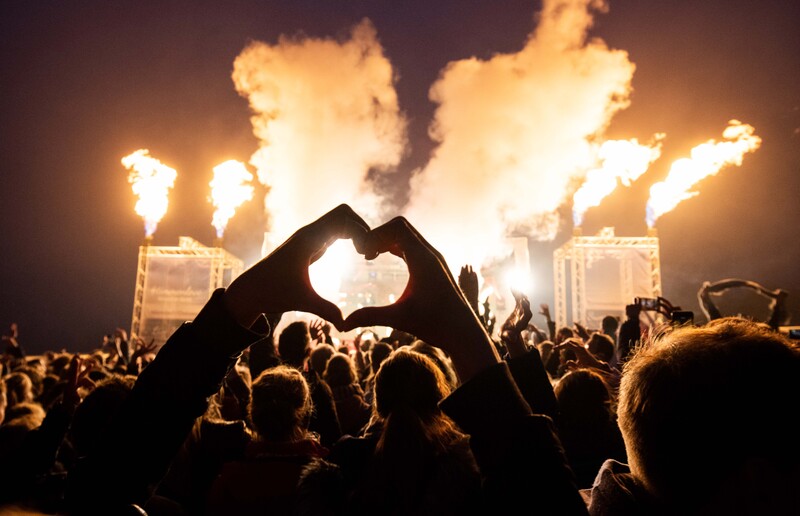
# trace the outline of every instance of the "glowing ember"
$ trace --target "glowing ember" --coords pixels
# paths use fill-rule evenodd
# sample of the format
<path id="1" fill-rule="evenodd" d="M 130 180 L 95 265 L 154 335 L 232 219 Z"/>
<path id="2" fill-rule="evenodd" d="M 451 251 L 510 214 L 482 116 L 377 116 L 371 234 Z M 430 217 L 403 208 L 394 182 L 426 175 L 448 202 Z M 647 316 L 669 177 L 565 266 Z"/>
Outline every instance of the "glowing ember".
<path id="1" fill-rule="evenodd" d="M 145 234 L 148 238 L 153 235 L 158 224 L 165 214 L 168 206 L 168 190 L 173 187 L 177 174 L 176 170 L 169 167 L 149 155 L 149 149 L 140 149 L 121 159 L 121 163 L 129 170 L 128 180 L 132 185 L 132 190 L 139 198 L 135 206 L 136 213 L 144 218 L 145 226 Z"/>
<path id="2" fill-rule="evenodd" d="M 626 140 L 610 140 L 603 143 L 598 152 L 598 158 L 602 163 L 601 167 L 590 170 L 587 174 L 585 181 L 573 196 L 573 222 L 576 227 L 581 227 L 585 213 L 589 208 L 598 206 L 603 199 L 612 193 L 620 181 L 624 186 L 628 186 L 646 172 L 650 164 L 661 155 L 661 141 L 665 135 L 660 133 L 654 136 L 655 143 L 650 145 L 639 144 L 636 139 Z"/>
<path id="3" fill-rule="evenodd" d="M 229 160 L 213 168 L 214 176 L 210 183 L 211 189 L 211 201 L 215 208 L 211 224 L 216 228 L 217 237 L 222 238 L 227 225 L 238 207 L 244 202 L 252 199 L 254 191 L 253 186 L 245 184 L 253 180 L 253 175 L 248 171 L 243 163 L 233 160 Z"/>
<path id="4" fill-rule="evenodd" d="M 652 228 L 659 217 L 675 208 L 681 201 L 696 196 L 698 192 L 689 191 L 695 184 L 708 176 L 715 175 L 724 167 L 728 165 L 740 166 L 746 153 L 756 151 L 760 146 L 762 139 L 754 134 L 754 128 L 737 120 L 731 120 L 722 137 L 729 141 L 716 142 L 712 139 L 691 149 L 691 157 L 679 159 L 673 163 L 665 180 L 653 185 L 650 190 L 650 198 L 647 204 L 646 222 Z"/>

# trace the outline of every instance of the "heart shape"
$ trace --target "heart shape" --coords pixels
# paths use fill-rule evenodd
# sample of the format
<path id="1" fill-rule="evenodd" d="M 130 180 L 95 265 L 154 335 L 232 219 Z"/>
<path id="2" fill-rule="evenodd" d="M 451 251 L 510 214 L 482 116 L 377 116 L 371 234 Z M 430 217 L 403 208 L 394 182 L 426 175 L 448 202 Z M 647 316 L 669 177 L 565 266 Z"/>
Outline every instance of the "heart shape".
<path id="1" fill-rule="evenodd" d="M 381 307 L 393 304 L 406 289 L 409 278 L 408 268 L 402 259 L 389 253 L 381 254 L 369 261 L 345 240 L 338 240 L 327 248 L 324 254 L 308 268 L 310 281 L 313 288 L 320 296 L 338 306 L 344 318 L 362 307 Z"/>

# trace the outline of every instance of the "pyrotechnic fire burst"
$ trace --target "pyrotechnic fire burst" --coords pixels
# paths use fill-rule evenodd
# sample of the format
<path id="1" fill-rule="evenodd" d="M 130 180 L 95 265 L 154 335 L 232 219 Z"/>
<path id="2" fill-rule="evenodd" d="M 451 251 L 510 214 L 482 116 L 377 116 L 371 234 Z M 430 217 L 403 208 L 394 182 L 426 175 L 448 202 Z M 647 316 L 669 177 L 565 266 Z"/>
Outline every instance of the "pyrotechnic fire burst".
<path id="1" fill-rule="evenodd" d="M 729 141 L 716 142 L 712 139 L 691 149 L 691 157 L 679 159 L 673 163 L 665 180 L 652 185 L 646 209 L 646 223 L 652 228 L 659 217 L 675 208 L 682 201 L 696 196 L 699 192 L 689 190 L 697 183 L 708 176 L 715 175 L 724 167 L 730 165 L 740 166 L 746 153 L 755 151 L 760 147 L 761 138 L 754 134 L 754 128 L 737 120 L 731 120 L 722 137 Z"/>
<path id="2" fill-rule="evenodd" d="M 148 149 L 140 149 L 122 158 L 121 162 L 124 167 L 129 170 L 128 180 L 131 184 L 133 191 L 139 198 L 135 206 L 136 213 L 143 217 L 145 225 L 145 237 L 151 237 L 154 233 L 158 224 L 166 213 L 168 205 L 168 190 L 173 187 L 177 174 L 176 170 L 164 164 L 160 161 L 150 156 Z"/>
<path id="3" fill-rule="evenodd" d="M 599 147 L 598 158 L 602 163 L 599 168 L 592 169 L 587 173 L 585 181 L 573 196 L 573 219 L 574 225 L 579 228 L 582 224 L 584 215 L 589 208 L 598 206 L 602 200 L 612 193 L 620 181 L 624 186 L 628 186 L 646 172 L 650 164 L 660 157 L 661 151 L 661 141 L 664 136 L 663 132 L 654 136 L 654 143 L 650 145 L 639 144 L 637 139 L 625 140 L 612 140 L 606 141 Z"/>
<path id="4" fill-rule="evenodd" d="M 248 171 L 243 163 L 233 160 L 229 160 L 213 168 L 214 175 L 212 180 L 209 184 L 211 188 L 211 201 L 215 208 L 212 220 L 212 224 L 216 229 L 217 238 L 222 238 L 228 223 L 235 213 L 236 209 L 245 202 L 252 199 L 255 188 L 247 183 L 253 180 L 253 175 Z"/>

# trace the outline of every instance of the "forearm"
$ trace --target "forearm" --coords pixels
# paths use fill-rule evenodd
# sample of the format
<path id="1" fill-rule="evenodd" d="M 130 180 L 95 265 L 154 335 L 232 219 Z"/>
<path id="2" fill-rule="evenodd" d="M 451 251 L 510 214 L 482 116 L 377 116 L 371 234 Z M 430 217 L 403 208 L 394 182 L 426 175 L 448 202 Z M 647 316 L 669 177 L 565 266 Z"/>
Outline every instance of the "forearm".
<path id="1" fill-rule="evenodd" d="M 533 415 L 515 382 L 506 364 L 502 363 L 486 369 L 470 381 L 465 383 L 441 403 L 441 407 L 470 437 L 470 443 L 484 479 L 484 492 L 488 506 L 498 513 L 507 508 L 515 513 L 535 500 L 537 510 L 543 513 L 578 514 L 587 513 L 551 421 L 548 417 Z"/>
<path id="2" fill-rule="evenodd" d="M 446 349 L 457 347 L 457 352 L 450 354 L 455 369 L 462 382 L 466 382 L 476 375 L 500 362 L 500 357 L 486 330 L 475 315 L 470 312 L 469 314 L 461 313 L 461 320 L 453 322 L 441 321 L 443 326 L 453 330 L 444 338 L 448 341 L 444 343 L 430 342 L 430 344 Z M 458 310 L 444 312 L 446 318 L 458 314 Z"/>
<path id="3" fill-rule="evenodd" d="M 68 496 L 72 504 L 82 510 L 105 510 L 146 500 L 152 487 L 160 481 L 173 457 L 187 436 L 195 419 L 206 411 L 208 397 L 218 391 L 220 384 L 243 350 L 260 336 L 238 325 L 222 304 L 222 293 L 219 289 L 192 322 L 183 324 L 170 338 L 150 365 L 142 372 L 123 406 L 104 434 L 104 442 L 98 447 L 99 453 L 81 460 L 70 480 Z"/>
<path id="4" fill-rule="evenodd" d="M 512 358 L 507 361 L 514 380 L 523 396 L 534 413 L 546 415 L 555 421 L 558 417 L 558 406 L 552 386 L 538 350 L 533 348 L 521 356 Z"/>

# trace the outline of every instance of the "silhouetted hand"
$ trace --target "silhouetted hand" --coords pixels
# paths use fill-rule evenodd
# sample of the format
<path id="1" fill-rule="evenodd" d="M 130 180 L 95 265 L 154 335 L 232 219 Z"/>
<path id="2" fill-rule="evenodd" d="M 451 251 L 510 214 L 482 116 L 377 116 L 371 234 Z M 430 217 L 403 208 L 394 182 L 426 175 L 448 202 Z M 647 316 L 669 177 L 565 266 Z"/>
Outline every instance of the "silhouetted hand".
<path id="1" fill-rule="evenodd" d="M 532 315 L 530 307 L 530 303 L 526 295 L 512 289 L 512 294 L 515 300 L 515 307 L 501 328 L 500 338 L 506 346 L 512 358 L 525 354 L 528 351 L 521 333 L 527 328 Z"/>
<path id="2" fill-rule="evenodd" d="M 583 339 L 584 341 L 588 340 L 591 336 L 589 332 L 583 325 L 578 322 L 573 322 L 574 326 L 579 337 Z"/>
<path id="3" fill-rule="evenodd" d="M 496 317 L 494 313 L 491 309 L 490 302 L 490 298 L 491 297 L 487 296 L 483 303 L 483 313 L 480 317 L 480 319 L 490 336 L 493 334 L 496 321 Z"/>
<path id="4" fill-rule="evenodd" d="M 157 346 L 155 343 L 155 339 L 151 339 L 151 341 L 146 344 L 143 339 L 137 337 L 135 344 L 134 349 L 131 356 L 131 362 L 136 363 L 138 359 L 150 353 L 152 353 L 156 350 Z"/>
<path id="5" fill-rule="evenodd" d="M 471 265 L 466 265 L 461 268 L 458 280 L 458 283 L 460 288 L 464 294 L 469 304 L 478 315 L 479 307 L 479 283 L 477 273 L 474 272 Z"/>
<path id="6" fill-rule="evenodd" d="M 309 324 L 309 332 L 313 341 L 317 341 L 319 343 L 325 342 L 325 333 L 323 327 L 325 323 L 320 319 L 314 319 Z"/>
<path id="7" fill-rule="evenodd" d="M 575 338 L 569 338 L 554 347 L 554 352 L 560 352 L 566 350 L 573 351 L 576 358 L 575 361 L 569 361 L 564 365 L 571 370 L 577 368 L 586 368 L 605 369 L 604 363 L 594 357 L 580 340 Z"/>
<path id="8" fill-rule="evenodd" d="M 82 401 L 78 390 L 82 387 L 89 389 L 94 389 L 95 383 L 87 376 L 91 368 L 91 362 L 83 361 L 78 354 L 72 356 L 68 366 L 66 384 L 63 395 L 63 405 L 71 414 Z"/>
<path id="9" fill-rule="evenodd" d="M 465 381 L 485 368 L 500 360 L 484 328 L 451 274 L 443 256 L 424 239 L 404 217 L 398 217 L 373 230 L 368 234 L 363 248 L 365 257 L 370 260 L 385 252 L 389 252 L 401 258 L 406 262 L 409 272 L 409 280 L 404 291 L 395 303 L 381 307 L 365 307 L 354 312 L 344 321 L 343 330 L 372 326 L 387 326 L 407 332 L 432 345 L 442 348 L 450 355 L 460 377 Z"/>
<path id="10" fill-rule="evenodd" d="M 541 303 L 543 304 L 540 304 L 540 309 L 539 313 L 544 316 L 547 322 L 548 322 L 552 321 L 550 312 L 549 305 L 545 303 Z"/>
<path id="11" fill-rule="evenodd" d="M 535 339 L 537 344 L 544 341 L 548 340 L 547 334 L 540 329 L 533 323 L 529 323 L 527 328 L 529 332 L 535 335 Z"/>
<path id="12" fill-rule="evenodd" d="M 315 221 L 299 229 L 286 241 L 269 255 L 239 275 L 225 291 L 225 302 L 228 310 L 241 326 L 249 328 L 260 313 L 273 313 L 293 311 L 301 311 L 315 314 L 340 328 L 343 320 L 340 310 L 336 305 L 320 296 L 314 289 L 309 278 L 308 267 L 322 256 L 328 247 L 339 239 L 351 239 L 359 252 L 369 227 L 349 206 L 342 204 Z"/>

